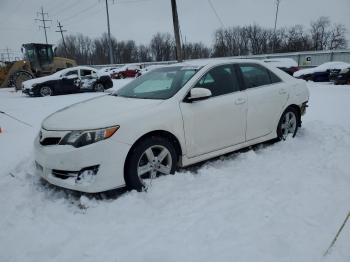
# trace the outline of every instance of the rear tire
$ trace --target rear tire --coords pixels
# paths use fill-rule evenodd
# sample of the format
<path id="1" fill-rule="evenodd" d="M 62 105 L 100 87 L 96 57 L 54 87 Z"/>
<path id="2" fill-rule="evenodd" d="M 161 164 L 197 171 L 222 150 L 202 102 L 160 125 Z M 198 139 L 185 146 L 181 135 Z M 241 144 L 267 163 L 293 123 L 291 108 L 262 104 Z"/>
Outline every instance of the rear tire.
<path id="1" fill-rule="evenodd" d="M 288 107 L 284 112 L 282 115 L 277 128 L 277 137 L 279 141 L 284 141 L 288 139 L 290 137 L 294 138 L 298 130 L 299 125 L 300 121 L 300 117 L 297 111 L 292 107 Z"/>
<path id="2" fill-rule="evenodd" d="M 131 190 L 143 191 L 150 187 L 154 179 L 162 175 L 174 174 L 177 166 L 177 155 L 173 144 L 166 139 L 161 137 L 148 137 L 137 144 L 129 154 L 128 158 L 125 165 L 124 172 L 125 181 L 128 189 Z"/>
<path id="3" fill-rule="evenodd" d="M 104 85 L 101 83 L 96 83 L 94 86 L 94 91 L 97 92 L 104 92 L 105 90 Z"/>

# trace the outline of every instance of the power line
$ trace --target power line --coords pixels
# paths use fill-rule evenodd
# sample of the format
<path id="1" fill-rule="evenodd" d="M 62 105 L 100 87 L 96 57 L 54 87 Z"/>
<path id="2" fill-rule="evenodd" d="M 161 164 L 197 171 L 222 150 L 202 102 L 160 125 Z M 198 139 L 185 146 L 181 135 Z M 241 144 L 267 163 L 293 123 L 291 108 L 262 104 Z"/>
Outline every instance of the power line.
<path id="1" fill-rule="evenodd" d="M 78 0 L 72 3 L 68 2 L 68 5 L 66 5 L 62 4 L 64 5 L 60 7 L 62 8 L 58 8 L 58 10 L 55 10 L 53 13 L 54 16 L 58 16 L 57 15 L 62 13 L 69 9 L 70 10 L 78 4 L 82 2 L 78 2 L 80 1 Z M 66 1 L 65 3 L 67 3 Z"/>
<path id="2" fill-rule="evenodd" d="M 41 7 L 41 12 L 37 12 L 37 16 L 41 15 L 41 19 L 38 18 L 34 20 L 39 21 L 43 23 L 43 26 L 39 26 L 39 28 L 43 28 L 44 29 L 46 44 L 48 44 L 47 35 L 46 29 L 48 29 L 51 27 L 47 26 L 46 27 L 46 22 L 50 22 L 53 20 L 45 19 L 45 15 L 46 16 L 48 17 L 48 13 L 45 13 L 43 9 L 43 7 Z"/>
<path id="3" fill-rule="evenodd" d="M 225 27 L 223 22 L 219 15 L 218 14 L 214 6 L 211 1 L 212 0 L 208 0 L 208 2 L 215 15 L 220 23 L 222 27 Z"/>
<path id="4" fill-rule="evenodd" d="M 64 19 L 61 20 L 65 21 L 74 19 L 78 17 L 82 14 L 83 14 L 88 11 L 94 7 L 98 5 L 98 3 L 93 3 L 93 4 L 82 10 L 80 10 L 72 15 Z"/>

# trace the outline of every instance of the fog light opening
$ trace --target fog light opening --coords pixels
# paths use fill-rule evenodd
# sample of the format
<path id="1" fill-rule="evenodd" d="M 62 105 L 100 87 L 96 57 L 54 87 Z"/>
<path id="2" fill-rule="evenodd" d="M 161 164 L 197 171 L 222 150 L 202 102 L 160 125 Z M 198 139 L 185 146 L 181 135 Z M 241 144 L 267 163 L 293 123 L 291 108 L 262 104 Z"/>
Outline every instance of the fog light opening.
<path id="1" fill-rule="evenodd" d="M 97 165 L 98 166 L 93 166 L 85 168 L 79 171 L 78 175 L 76 179 L 76 183 L 80 183 L 78 184 L 85 183 L 92 183 L 95 179 L 95 177 L 98 172 L 99 166 Z"/>

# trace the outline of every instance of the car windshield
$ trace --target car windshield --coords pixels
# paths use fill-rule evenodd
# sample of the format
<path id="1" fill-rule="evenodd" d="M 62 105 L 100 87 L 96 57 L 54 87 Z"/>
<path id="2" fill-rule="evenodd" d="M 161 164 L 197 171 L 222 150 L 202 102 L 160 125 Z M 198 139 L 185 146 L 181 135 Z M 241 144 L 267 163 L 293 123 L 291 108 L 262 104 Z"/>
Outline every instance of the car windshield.
<path id="1" fill-rule="evenodd" d="M 148 73 L 139 77 L 122 88 L 113 94 L 118 96 L 131 98 L 152 99 L 167 99 L 171 97 L 179 91 L 192 77 L 198 70 L 198 68 L 191 67 L 177 66 L 170 67 L 166 67 L 155 69 Z"/>

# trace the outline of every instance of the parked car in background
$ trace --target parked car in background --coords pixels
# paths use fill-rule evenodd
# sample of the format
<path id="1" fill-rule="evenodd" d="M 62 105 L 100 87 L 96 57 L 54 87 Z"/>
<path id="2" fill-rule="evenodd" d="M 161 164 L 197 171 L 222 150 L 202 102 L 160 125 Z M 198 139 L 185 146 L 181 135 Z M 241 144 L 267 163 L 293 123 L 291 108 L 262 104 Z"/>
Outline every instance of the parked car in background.
<path id="1" fill-rule="evenodd" d="M 125 66 L 118 68 L 112 75 L 111 73 L 111 77 L 115 79 L 132 78 L 136 77 L 140 75 L 141 67 L 140 65 L 125 65 Z"/>
<path id="2" fill-rule="evenodd" d="M 119 67 L 115 66 L 117 67 L 106 67 L 99 69 L 99 73 L 102 75 L 106 75 L 107 74 L 111 76 L 113 74 L 117 72 L 118 72 L 118 71 L 120 67 Z"/>
<path id="3" fill-rule="evenodd" d="M 337 85 L 348 84 L 350 84 L 350 64 L 347 64 L 342 67 L 343 68 L 334 69 L 330 70 L 330 81 Z"/>
<path id="4" fill-rule="evenodd" d="M 160 64 L 162 65 L 152 65 L 146 66 L 139 71 L 139 75 L 142 75 L 151 71 L 158 68 L 161 68 L 168 65 L 164 65 Z"/>
<path id="5" fill-rule="evenodd" d="M 107 75 L 99 75 L 96 69 L 91 67 L 83 66 L 78 66 L 59 71 L 51 75 L 43 77 L 33 79 L 23 82 L 22 87 L 22 92 L 31 96 L 48 96 L 60 94 L 66 94 L 84 92 L 90 91 L 101 92 L 114 86 L 111 78 Z"/>
<path id="6" fill-rule="evenodd" d="M 70 106 L 51 115 L 43 121 L 41 130 L 35 141 L 35 157 L 37 173 L 50 183 L 62 187 L 84 192 L 99 192 L 125 186 L 129 189 L 145 190 L 157 176 L 173 174 L 178 167 L 184 167 L 252 145 L 276 138 L 284 140 L 295 136 L 301 124 L 301 118 L 305 111 L 310 96 L 305 82 L 294 78 L 283 72 L 260 61 L 241 59 L 226 59 L 224 60 L 195 60 L 155 69 L 135 79 L 113 94 L 99 97 Z"/>
<path id="7" fill-rule="evenodd" d="M 343 69 L 345 65 L 346 67 L 348 64 L 344 62 L 329 62 L 322 64 L 319 66 L 312 68 L 303 69 L 298 71 L 293 74 L 294 77 L 306 80 L 307 81 L 312 80 L 310 81 L 319 82 L 329 82 L 330 80 L 330 74 L 331 70 L 338 69 Z"/>
<path id="8" fill-rule="evenodd" d="M 290 58 L 271 58 L 267 59 L 264 59 L 263 61 L 269 64 L 278 68 L 292 76 L 293 76 L 294 73 L 299 70 L 298 64 L 294 59 Z"/>

